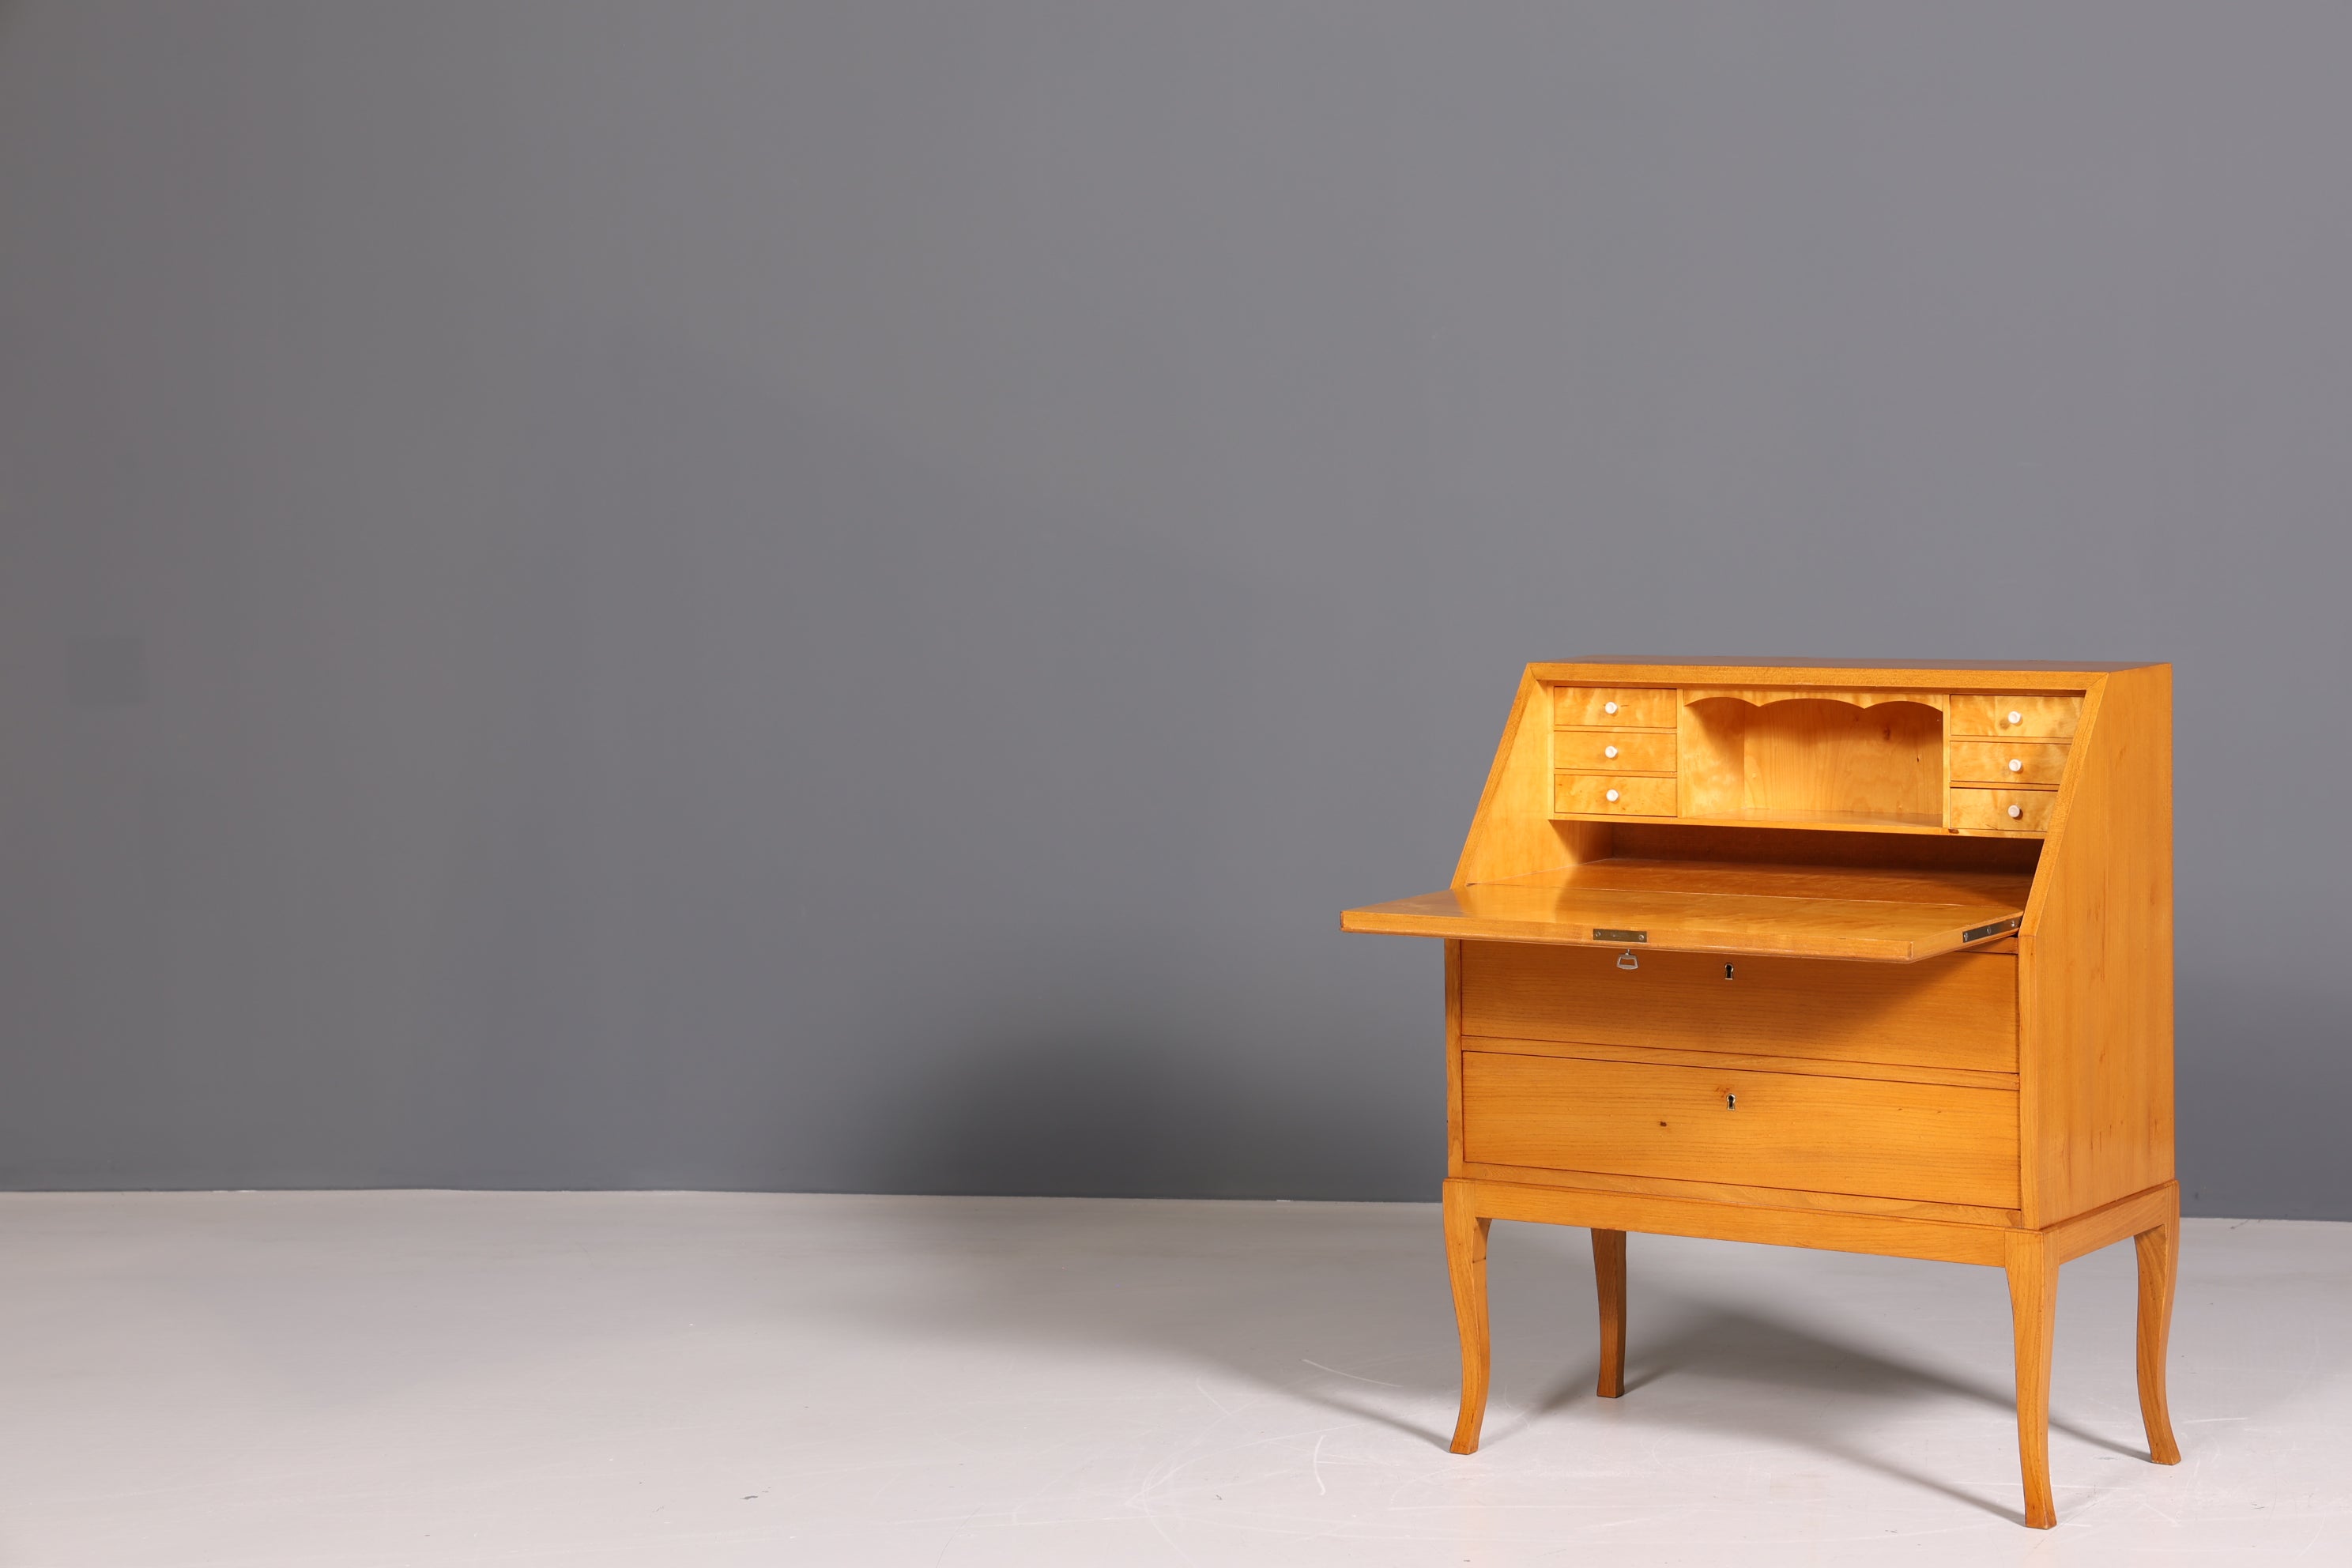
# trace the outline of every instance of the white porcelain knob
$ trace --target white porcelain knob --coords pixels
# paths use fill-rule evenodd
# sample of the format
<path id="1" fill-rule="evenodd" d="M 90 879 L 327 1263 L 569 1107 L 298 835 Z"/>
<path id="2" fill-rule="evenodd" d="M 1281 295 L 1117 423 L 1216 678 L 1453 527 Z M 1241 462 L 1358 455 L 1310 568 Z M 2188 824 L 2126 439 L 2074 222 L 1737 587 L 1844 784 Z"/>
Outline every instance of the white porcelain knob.
<path id="1" fill-rule="evenodd" d="M 2021 710 L 2011 710 L 2007 717 L 2007 721 L 2013 725 L 2021 723 L 2023 716 Z"/>
<path id="2" fill-rule="evenodd" d="M 2018 805 L 2011 805 L 2007 808 L 2009 816 L 2014 819 L 2022 818 L 2022 806 Z"/>
<path id="3" fill-rule="evenodd" d="M 1619 704 L 1613 700 L 1604 703 L 1603 712 L 1607 714 L 1613 715 L 1619 711 Z"/>
<path id="4" fill-rule="evenodd" d="M 1612 803 L 1618 801 L 1620 797 L 1620 792 L 1614 788 L 1611 788 L 1606 793 L 1605 798 Z"/>
<path id="5" fill-rule="evenodd" d="M 1612 744 L 1604 747 L 1604 756 L 1612 759 L 1618 755 L 1618 748 Z"/>
<path id="6" fill-rule="evenodd" d="M 2022 763 L 2021 759 L 2011 758 L 2008 763 L 2008 769 L 2012 773 L 2019 773 L 2022 771 Z"/>

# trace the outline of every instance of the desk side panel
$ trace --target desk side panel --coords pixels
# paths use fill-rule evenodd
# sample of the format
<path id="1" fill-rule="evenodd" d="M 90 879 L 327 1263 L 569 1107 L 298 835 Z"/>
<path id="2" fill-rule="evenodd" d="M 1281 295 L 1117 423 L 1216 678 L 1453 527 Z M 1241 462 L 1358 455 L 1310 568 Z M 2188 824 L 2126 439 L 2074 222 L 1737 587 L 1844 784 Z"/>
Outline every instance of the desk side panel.
<path id="1" fill-rule="evenodd" d="M 1458 889 L 1579 863 L 1609 854 L 1609 824 L 1553 821 L 1550 690 L 1525 673 L 1451 886 Z"/>
<path id="2" fill-rule="evenodd" d="M 2170 667 L 2153 666 L 2111 673 L 2091 690 L 2020 938 L 2020 1047 L 2022 1199 L 2028 1226 L 2052 1225 L 2172 1179 L 2174 1175 L 2174 976 Z"/>
<path id="3" fill-rule="evenodd" d="M 1462 1080 L 1463 1018 L 1463 996 L 1465 964 L 1465 943 L 1457 939 L 1444 942 L 1444 982 L 1445 1057 L 1448 1098 L 1447 1137 L 1447 1176 L 1461 1177 L 1465 1173 Z"/>

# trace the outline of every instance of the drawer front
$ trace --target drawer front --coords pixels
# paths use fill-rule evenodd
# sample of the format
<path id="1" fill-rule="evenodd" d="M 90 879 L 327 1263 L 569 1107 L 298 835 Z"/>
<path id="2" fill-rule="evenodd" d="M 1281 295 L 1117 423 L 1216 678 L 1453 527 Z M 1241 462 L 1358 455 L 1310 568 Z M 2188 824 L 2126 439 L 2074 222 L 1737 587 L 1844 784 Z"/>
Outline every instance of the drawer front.
<path id="1" fill-rule="evenodd" d="M 1606 949 L 1473 942 L 1462 947 L 1461 1025 L 1465 1036 L 1734 1053 L 2013 1073 L 2018 1069 L 2017 960 L 2005 954 L 1956 953 L 1904 965 L 1784 958 L 1724 958 L 1687 952 L 1636 952 L 1637 969 L 1620 969 L 1616 952 Z"/>
<path id="2" fill-rule="evenodd" d="M 2006 832 L 2046 832 L 2056 797 L 2056 791 L 1988 788 L 1952 788 L 1950 825 L 1954 828 Z"/>
<path id="3" fill-rule="evenodd" d="M 1560 726 L 1670 729 L 1676 727 L 1677 690 L 1674 689 L 1613 689 L 1563 687 L 1555 689 L 1555 722 Z"/>
<path id="4" fill-rule="evenodd" d="M 1556 773 L 1555 778 L 1555 810 L 1559 812 L 1672 817 L 1676 814 L 1676 781 L 1671 777 L 1593 773 Z"/>
<path id="5" fill-rule="evenodd" d="M 2017 1094 L 2010 1090 L 1467 1051 L 1461 1057 L 1464 1158 L 1480 1163 L 1712 1182 L 2006 1208 L 2019 1204 Z"/>
<path id="6" fill-rule="evenodd" d="M 2063 742 L 1955 741 L 1948 747 L 1951 780 L 1958 783 L 2057 785 L 2063 773 L 2071 747 Z"/>
<path id="7" fill-rule="evenodd" d="M 1991 696 L 1962 694 L 1949 698 L 1948 733 L 1955 736 L 1996 737 L 2018 736 L 2058 740 L 2071 739 L 2076 730 L 2082 700 L 2079 696 Z"/>
<path id="8" fill-rule="evenodd" d="M 1554 764 L 1559 769 L 1671 773 L 1676 767 L 1676 734 L 1670 731 L 1559 730 L 1554 733 Z"/>

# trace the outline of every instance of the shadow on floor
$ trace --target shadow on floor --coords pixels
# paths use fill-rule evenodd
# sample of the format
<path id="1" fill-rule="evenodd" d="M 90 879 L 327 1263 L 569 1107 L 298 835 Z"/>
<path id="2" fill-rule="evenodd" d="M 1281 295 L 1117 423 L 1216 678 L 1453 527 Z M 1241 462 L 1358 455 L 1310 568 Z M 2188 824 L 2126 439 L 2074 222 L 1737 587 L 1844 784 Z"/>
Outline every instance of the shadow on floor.
<path id="1" fill-rule="evenodd" d="M 1724 1386 L 1763 1385 L 1778 1396 L 1768 1400 L 1724 1399 L 1709 1401 L 1706 1419 L 1710 1429 L 1773 1440 L 1799 1439 L 1822 1455 L 2022 1522 L 2022 1510 L 2002 1507 L 1927 1471 L 1903 1465 L 1886 1453 L 1854 1443 L 1853 1434 L 1871 1427 L 1868 1408 L 1957 1396 L 1979 1405 L 2003 1426 L 2014 1421 L 2013 1388 L 1972 1379 L 1817 1332 L 1771 1314 L 1687 1300 L 1671 1332 L 1653 1344 L 1629 1348 L 1624 1400 L 1635 1400 L 1656 1384 L 1688 1378 Z M 1591 1371 L 1558 1382 L 1539 1402 L 1494 1436 L 1498 1438 L 1592 1401 L 1597 1362 Z M 2050 1431 L 2126 1458 L 2147 1459 L 2147 1452 L 2053 1415 Z M 1829 1410 L 1827 1420 L 1808 1412 Z"/>
<path id="2" fill-rule="evenodd" d="M 874 1223 L 939 1267 L 931 1290 L 856 1304 L 862 1316 L 895 1318 L 912 1336 L 996 1339 L 1070 1352 L 1190 1363 L 1221 1382 L 1239 1381 L 1444 1448 L 1458 1386 L 1458 1353 L 1433 1206 L 982 1201 L 986 1217 L 966 1228 L 939 1205 L 877 1203 Z M 1978 1377 L 1720 1297 L 1744 1291 L 1735 1258 L 1723 1290 L 1690 1282 L 1688 1262 L 1644 1278 L 1635 1237 L 1627 1394 L 1621 1402 L 1597 1401 L 1592 1283 L 1580 1232 L 1523 1226 L 1506 1234 L 1492 1260 L 1497 1394 L 1490 1405 L 1485 1446 L 1507 1443 L 1538 1424 L 1582 1418 L 1705 1430 L 1802 1447 L 2016 1521 L 2021 1510 L 1873 1447 L 1866 1437 L 1905 1407 L 1958 1397 L 2004 1433 L 2014 1417 L 2011 1386 L 1990 1366 Z M 2006 1300 L 1997 1283 L 1944 1305 L 1987 1334 L 2007 1348 Z M 2057 1415 L 2052 1432 L 2121 1456 L 2145 1459 L 2145 1449 Z M 1792 1285 L 1784 1272 L 1771 1288 L 1785 1298 Z M 1909 1287 L 1891 1280 L 1885 1289 L 1898 1301 Z"/>
<path id="3" fill-rule="evenodd" d="M 1457 1342 L 1434 1205 L 983 1201 L 986 1221 L 963 1226 L 940 1205 L 877 1203 L 873 1223 L 894 1231 L 892 1244 L 937 1266 L 931 1289 L 854 1304 L 862 1317 L 896 1319 L 911 1336 L 989 1337 L 1078 1352 L 1178 1362 L 1445 1447 L 1458 1384 Z M 1792 1442 L 2014 1521 L 2021 1514 L 1856 1441 L 1903 1407 L 1957 1397 L 2006 1431 L 2015 1417 L 2007 1371 L 2008 1301 L 1996 1271 L 1885 1259 L 1844 1260 L 1845 1283 L 1903 1300 L 1913 1286 L 1868 1270 L 1953 1270 L 1954 1283 L 1921 1304 L 1963 1324 L 1981 1376 L 1901 1354 L 1802 1317 L 1822 1282 L 1774 1277 L 1791 1316 L 1758 1307 L 1732 1252 L 1719 1290 L 1687 1268 L 1645 1276 L 1635 1237 L 1627 1396 L 1604 1405 L 1591 1393 L 1597 1372 L 1592 1276 L 1582 1232 L 1505 1225 L 1491 1259 L 1497 1386 L 1486 1429 L 1490 1447 L 1539 1423 L 1593 1416 Z M 990 1070 L 960 1086 L 938 1086 L 911 1128 L 909 1173 L 982 1168 L 1021 1173 L 1048 1192 L 1076 1172 L 1122 1166 L 1143 1191 L 1193 1163 L 1224 1111 L 1166 1057 L 1139 1047 L 1111 1070 L 1098 1040 L 1077 1037 L 986 1055 Z M 2118 1455 L 2145 1459 L 2145 1447 L 2093 1431 L 2058 1414 L 2052 1432 Z M 2117 1394 L 2137 1414 L 2129 1382 Z"/>

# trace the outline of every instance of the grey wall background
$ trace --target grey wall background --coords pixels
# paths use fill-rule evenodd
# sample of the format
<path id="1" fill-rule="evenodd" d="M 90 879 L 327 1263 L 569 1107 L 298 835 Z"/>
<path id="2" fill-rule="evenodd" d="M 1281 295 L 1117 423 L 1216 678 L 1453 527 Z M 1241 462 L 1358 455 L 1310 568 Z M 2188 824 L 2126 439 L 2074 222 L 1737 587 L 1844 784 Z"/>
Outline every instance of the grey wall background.
<path id="1" fill-rule="evenodd" d="M 2179 663 L 2181 1163 L 2199 1212 L 2352 1217 L 2344 805 L 2352 466 L 2352 8 L 2304 5 L 1069 4 L 58 3 L 0 11 L 0 1183 L 23 1186 L 593 1185 L 1429 1197 L 1442 1168 L 1435 947 L 1337 932 L 1339 908 L 1444 883 L 1522 662 L 1611 652 L 2174 659 Z"/>

